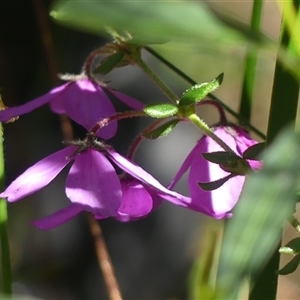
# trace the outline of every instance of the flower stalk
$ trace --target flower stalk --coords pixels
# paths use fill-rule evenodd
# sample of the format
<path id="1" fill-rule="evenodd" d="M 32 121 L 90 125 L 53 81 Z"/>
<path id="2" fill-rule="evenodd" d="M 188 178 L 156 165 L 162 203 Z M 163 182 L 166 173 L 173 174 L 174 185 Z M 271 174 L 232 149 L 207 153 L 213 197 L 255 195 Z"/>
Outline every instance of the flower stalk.
<path id="1" fill-rule="evenodd" d="M 218 144 L 226 151 L 228 152 L 235 153 L 229 146 L 216 135 L 215 135 L 205 122 L 200 119 L 196 114 L 190 114 L 188 118 L 196 127 L 200 128 L 200 129 L 204 134 L 208 136 L 212 139 Z"/>
<path id="2" fill-rule="evenodd" d="M 166 85 L 148 66 L 141 58 L 140 56 L 136 55 L 135 54 L 134 59 L 136 64 L 153 80 L 160 88 L 171 101 L 176 104 L 178 103 L 178 98 Z"/>
<path id="3" fill-rule="evenodd" d="M 3 294 L 12 295 L 12 279 L 11 270 L 10 257 L 9 240 L 7 230 L 8 215 L 7 214 L 7 204 L 6 199 L 1 198 L 0 201 L 0 230 L 1 252 L 1 268 L 2 286 L 1 290 Z M 1 191 L 4 187 L 4 162 L 3 147 L 3 143 L 1 140 L 0 145 L 0 183 Z M 2 125 L 0 125 L 0 131 L 2 131 Z"/>

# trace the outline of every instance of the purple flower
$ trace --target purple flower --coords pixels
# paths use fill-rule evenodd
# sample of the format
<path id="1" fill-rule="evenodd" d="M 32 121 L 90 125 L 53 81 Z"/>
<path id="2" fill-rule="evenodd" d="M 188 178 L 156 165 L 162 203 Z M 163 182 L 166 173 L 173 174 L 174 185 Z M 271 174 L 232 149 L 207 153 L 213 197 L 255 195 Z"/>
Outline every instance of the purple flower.
<path id="1" fill-rule="evenodd" d="M 102 151 L 98 151 L 93 148 L 88 148 L 76 155 L 72 155 L 78 149 L 74 146 L 69 146 L 64 149 L 54 153 L 40 161 L 28 169 L 7 187 L 5 191 L 0 194 L 0 197 L 7 198 L 8 202 L 15 202 L 25 197 L 38 191 L 50 183 L 61 171 L 68 164 L 73 162 L 66 180 L 66 186 L 65 190 L 67 197 L 71 200 L 71 205 L 58 211 L 51 215 L 32 223 L 40 229 L 50 229 L 66 222 L 83 211 L 87 211 L 93 213 L 96 218 L 101 219 L 109 217 L 115 217 L 124 221 L 143 217 L 153 210 L 162 201 L 157 199 L 161 197 L 174 203 L 186 207 L 191 201 L 191 199 L 169 190 L 164 187 L 153 177 L 139 166 L 122 156 L 109 147 Z M 125 178 L 120 180 L 117 174 L 114 166 L 116 166 L 125 172 Z"/>
<path id="2" fill-rule="evenodd" d="M 115 109 L 110 100 L 104 91 L 106 90 L 131 108 L 139 110 L 143 109 L 143 104 L 127 95 L 115 91 L 111 89 L 105 88 L 100 86 L 91 80 L 87 79 L 80 79 L 80 80 L 69 82 L 53 89 L 48 93 L 31 101 L 19 106 L 6 108 L 5 110 L 0 111 L 0 121 L 3 122 L 7 121 L 15 117 L 28 113 L 41 106 L 49 102 L 53 111 L 60 114 L 65 113 L 73 120 L 84 127 L 89 131 L 99 121 L 116 113 Z M 98 131 L 97 135 L 105 139 L 109 139 L 115 135 L 117 130 L 117 122 L 113 122 Z"/>
<path id="3" fill-rule="evenodd" d="M 209 182 L 216 181 L 231 174 L 226 171 L 217 164 L 209 162 L 203 158 L 202 153 L 208 153 L 220 151 L 224 151 L 217 143 L 207 136 L 203 136 L 198 142 L 183 163 L 180 169 L 169 186 L 170 189 L 173 188 L 185 172 L 190 168 L 188 178 L 188 182 L 190 193 L 192 200 L 190 207 L 191 208 L 218 219 L 232 216 L 231 211 L 236 204 L 241 193 L 245 179 L 245 175 L 239 175 L 229 178 L 225 183 L 215 190 L 209 191 L 205 191 L 199 187 L 198 182 Z M 240 128 L 236 126 L 219 126 L 213 132 L 226 143 L 237 155 L 241 156 L 246 149 L 257 143 L 252 139 Z M 248 160 L 249 165 L 253 169 L 259 169 L 261 165 L 260 161 Z"/>

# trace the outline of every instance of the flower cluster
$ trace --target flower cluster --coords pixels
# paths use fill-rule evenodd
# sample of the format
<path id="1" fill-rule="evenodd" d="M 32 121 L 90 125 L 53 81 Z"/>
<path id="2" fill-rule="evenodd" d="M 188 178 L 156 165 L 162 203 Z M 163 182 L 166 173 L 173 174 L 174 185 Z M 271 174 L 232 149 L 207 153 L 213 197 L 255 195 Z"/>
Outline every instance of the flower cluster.
<path id="1" fill-rule="evenodd" d="M 131 160 L 119 154 L 109 146 L 97 140 L 95 134 L 104 139 L 109 139 L 117 133 L 117 122 L 113 120 L 81 142 L 72 142 L 65 148 L 48 156 L 29 168 L 8 186 L 0 195 L 7 198 L 8 202 L 16 202 L 48 185 L 67 165 L 72 165 L 66 180 L 65 194 L 71 202 L 69 206 L 32 223 L 40 229 L 49 229 L 63 224 L 83 211 L 91 212 L 97 219 L 113 217 L 121 221 L 133 220 L 146 216 L 164 200 L 168 201 L 174 204 L 200 212 L 216 218 L 228 217 L 237 201 L 241 192 L 245 176 L 240 174 L 231 177 L 220 187 L 212 191 L 204 191 L 199 187 L 198 182 L 210 182 L 227 176 L 228 172 L 219 165 L 205 160 L 201 153 L 220 151 L 220 146 L 208 136 L 203 136 L 188 156 L 168 188 L 159 183 L 155 178 Z M 47 103 L 55 113 L 65 113 L 74 121 L 90 131 L 98 122 L 117 114 L 107 94 L 111 94 L 134 110 L 142 110 L 144 105 L 139 101 L 105 86 L 101 86 L 92 80 L 82 78 L 76 81 L 69 82 L 52 90 L 48 93 L 21 106 L 8 108 L 0 112 L 0 121 L 6 121 L 27 113 Z M 236 126 L 227 127 L 219 125 L 214 133 L 239 155 L 255 143 L 244 131 Z M 181 177 L 190 168 L 188 181 L 190 192 L 190 197 L 182 195 L 172 190 Z M 249 161 L 251 168 L 256 169 L 260 167 L 259 162 Z M 121 174 L 117 173 L 116 168 L 122 170 Z"/>

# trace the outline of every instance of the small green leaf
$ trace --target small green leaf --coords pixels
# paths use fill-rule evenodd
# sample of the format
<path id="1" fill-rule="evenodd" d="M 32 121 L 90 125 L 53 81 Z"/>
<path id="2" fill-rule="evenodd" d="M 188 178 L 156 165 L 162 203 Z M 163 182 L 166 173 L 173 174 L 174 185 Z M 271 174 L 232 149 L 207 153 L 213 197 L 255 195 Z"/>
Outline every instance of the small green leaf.
<path id="1" fill-rule="evenodd" d="M 154 104 L 146 105 L 144 109 L 144 112 L 148 115 L 153 118 L 165 118 L 170 117 L 176 115 L 179 110 L 177 106 L 173 104 L 164 103 L 160 103 L 158 104 Z"/>
<path id="2" fill-rule="evenodd" d="M 265 148 L 265 142 L 261 142 L 263 143 L 258 143 L 250 147 L 243 153 L 243 157 L 244 159 L 257 160 L 257 158 L 262 152 Z"/>
<path id="3" fill-rule="evenodd" d="M 276 272 L 277 274 L 282 275 L 287 275 L 294 272 L 297 268 L 300 262 L 300 256 L 299 254 L 293 258 L 290 262 L 281 269 Z"/>
<path id="4" fill-rule="evenodd" d="M 176 119 L 168 122 L 149 132 L 144 133 L 143 135 L 145 138 L 152 139 L 156 139 L 160 137 L 163 137 L 170 133 L 173 128 L 178 124 L 179 120 L 180 119 Z"/>
<path id="5" fill-rule="evenodd" d="M 296 238 L 287 243 L 285 246 L 286 247 L 293 249 L 294 253 L 295 254 L 300 252 L 300 237 Z"/>
<path id="6" fill-rule="evenodd" d="M 203 153 L 202 154 L 202 155 L 206 160 L 211 162 L 213 163 L 225 165 L 229 163 L 237 162 L 241 160 L 241 157 L 237 156 L 235 153 L 229 152 L 219 151 L 215 151 L 217 152 Z"/>
<path id="7" fill-rule="evenodd" d="M 201 188 L 206 191 L 211 191 L 216 189 L 220 187 L 231 178 L 237 176 L 236 174 L 229 174 L 229 175 L 223 178 L 219 179 L 215 181 L 209 182 L 197 182 L 200 188 Z"/>
<path id="8" fill-rule="evenodd" d="M 97 73 L 106 74 L 113 70 L 122 60 L 125 54 L 125 52 L 124 51 L 120 51 L 109 56 L 102 61 L 99 66 L 96 67 L 93 71 L 94 74 L 99 74 Z"/>
<path id="9" fill-rule="evenodd" d="M 180 106 L 187 106 L 199 102 L 206 96 L 210 93 L 217 89 L 221 84 L 223 80 L 224 73 L 221 73 L 220 75 L 211 81 L 212 82 L 198 84 L 193 86 L 185 91 L 182 96 L 179 103 Z"/>

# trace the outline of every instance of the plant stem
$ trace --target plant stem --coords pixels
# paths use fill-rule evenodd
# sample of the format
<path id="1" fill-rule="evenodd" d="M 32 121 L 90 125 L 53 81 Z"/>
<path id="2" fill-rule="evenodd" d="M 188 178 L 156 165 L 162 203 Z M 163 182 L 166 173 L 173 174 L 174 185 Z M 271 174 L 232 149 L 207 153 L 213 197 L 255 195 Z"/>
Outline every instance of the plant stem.
<path id="1" fill-rule="evenodd" d="M 139 56 L 135 56 L 135 62 L 140 68 L 144 70 L 144 71 L 160 88 L 170 100 L 176 104 L 178 103 L 178 98 L 166 85 L 145 63 Z"/>
<path id="2" fill-rule="evenodd" d="M 257 60 L 257 50 L 249 49 L 246 57 L 246 61 L 244 77 L 243 82 L 242 95 L 240 105 L 239 113 L 246 121 L 250 122 L 252 107 L 253 95 L 254 91 L 255 79 L 255 75 Z M 263 0 L 257 0 L 253 2 L 252 16 L 251 23 L 251 30 L 255 33 L 260 33 L 261 13 L 262 15 Z"/>
<path id="3" fill-rule="evenodd" d="M 8 215 L 7 214 L 7 203 L 6 199 L 0 199 L 0 230 L 1 252 L 1 269 L 2 285 L 2 289 L 1 289 L 4 294 L 11 295 L 12 293 L 12 281 L 11 268 L 10 259 L 9 240 L 7 230 Z M 0 143 L 0 189 L 3 190 L 4 186 L 4 165 L 3 144 L 3 140 Z M 0 131 L 2 132 L 2 125 L 0 125 Z M 1 137 L 2 139 L 2 133 Z"/>
<path id="4" fill-rule="evenodd" d="M 224 109 L 236 118 L 242 123 L 244 124 L 251 130 L 263 139 L 267 138 L 264 134 L 246 120 L 244 118 L 240 117 L 238 113 L 233 110 L 227 105 L 214 95 L 211 92 L 207 95 L 214 100 L 220 103 L 224 108 Z M 194 85 L 198 83 L 192 79 L 163 57 L 151 48 L 149 47 L 145 47 L 145 49 L 155 57 L 162 62 L 173 71 L 181 77 L 186 81 L 192 85 Z"/>
<path id="5" fill-rule="evenodd" d="M 110 258 L 109 254 L 103 235 L 101 228 L 98 222 L 92 214 L 88 213 L 87 217 L 89 222 L 91 233 L 94 239 L 95 248 L 99 264 L 101 267 L 105 281 L 109 297 L 110 300 L 123 300 L 121 295 L 119 286 L 115 275 L 113 265 Z"/>
<path id="6" fill-rule="evenodd" d="M 200 129 L 204 134 L 208 136 L 212 139 L 226 151 L 228 152 L 235 153 L 231 148 L 216 135 L 215 135 L 205 122 L 200 119 L 196 114 L 193 114 L 188 117 L 192 123 Z"/>
<path id="7" fill-rule="evenodd" d="M 277 60 L 275 70 L 269 119 L 266 144 L 269 145 L 281 129 L 288 124 L 291 123 L 295 124 L 297 110 L 299 90 L 299 83 L 292 74 L 287 71 Z M 272 300 L 276 299 L 278 276 L 274 272 L 279 269 L 280 253 L 278 252 L 281 242 L 278 240 L 278 244 L 270 260 L 258 276 L 252 278 L 254 285 L 249 298 L 251 300 L 256 300 L 261 299 L 268 300 Z M 282 28 L 280 41 L 280 45 L 286 47 L 288 52 L 292 54 L 295 50 L 292 46 L 291 37 L 282 21 Z M 298 0 L 294 0 L 293 2 L 296 9 L 298 12 L 300 1 Z"/>

